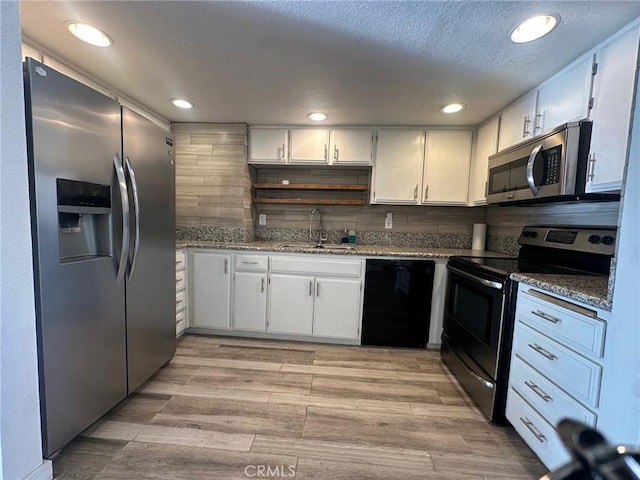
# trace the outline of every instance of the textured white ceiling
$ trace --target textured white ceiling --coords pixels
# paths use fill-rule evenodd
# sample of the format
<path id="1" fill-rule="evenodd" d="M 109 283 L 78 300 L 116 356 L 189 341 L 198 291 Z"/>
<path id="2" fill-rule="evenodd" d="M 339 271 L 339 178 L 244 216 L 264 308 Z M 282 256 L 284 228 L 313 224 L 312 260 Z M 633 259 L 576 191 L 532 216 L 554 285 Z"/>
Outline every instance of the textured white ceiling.
<path id="1" fill-rule="evenodd" d="M 233 2 L 211 1 L 69 1 L 21 2 L 23 34 L 172 121 L 246 122 L 250 124 L 309 124 L 305 114 L 318 109 L 330 114 L 329 124 L 442 125 L 476 125 L 640 15 L 640 1 L 289 1 Z M 517 45 L 509 42 L 510 31 L 523 19 L 540 12 L 559 13 L 562 22 L 550 35 L 532 43 Z M 64 21 L 82 20 L 105 30 L 114 40 L 114 46 L 104 50 L 81 43 L 66 31 Z M 454 100 L 469 105 L 460 114 L 446 115 L 439 112 L 439 107 Z M 176 109 L 167 100 L 173 97 L 185 97 L 197 105 L 190 111 Z"/>

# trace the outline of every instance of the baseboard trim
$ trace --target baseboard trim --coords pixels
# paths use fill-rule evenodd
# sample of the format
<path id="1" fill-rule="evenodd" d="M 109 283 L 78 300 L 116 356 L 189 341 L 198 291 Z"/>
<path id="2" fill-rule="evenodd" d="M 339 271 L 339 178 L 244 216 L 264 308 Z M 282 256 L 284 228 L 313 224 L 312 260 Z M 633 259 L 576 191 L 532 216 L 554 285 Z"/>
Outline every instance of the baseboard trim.
<path id="1" fill-rule="evenodd" d="M 23 480 L 53 480 L 52 460 L 43 459 L 42 463 L 28 475 Z"/>

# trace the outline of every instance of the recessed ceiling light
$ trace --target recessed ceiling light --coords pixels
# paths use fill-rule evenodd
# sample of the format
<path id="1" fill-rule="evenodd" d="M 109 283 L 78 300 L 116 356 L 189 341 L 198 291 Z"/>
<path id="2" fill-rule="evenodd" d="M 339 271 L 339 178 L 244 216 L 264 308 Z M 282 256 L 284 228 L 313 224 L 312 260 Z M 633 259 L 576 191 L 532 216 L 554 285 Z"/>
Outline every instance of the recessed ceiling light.
<path id="1" fill-rule="evenodd" d="M 458 112 L 462 110 L 466 107 L 466 105 L 461 103 L 451 103 L 440 108 L 441 112 L 446 113 L 454 113 Z"/>
<path id="2" fill-rule="evenodd" d="M 324 113 L 320 112 L 312 112 L 307 115 L 308 118 L 314 121 L 323 121 L 327 119 L 328 115 Z"/>
<path id="3" fill-rule="evenodd" d="M 515 43 L 526 43 L 538 39 L 551 32 L 557 25 L 560 19 L 559 15 L 553 14 L 545 14 L 532 17 L 519 24 L 511 33 L 510 38 Z"/>
<path id="4" fill-rule="evenodd" d="M 189 109 L 193 108 L 194 104 L 186 100 L 177 98 L 175 98 L 171 99 L 171 101 L 174 106 L 185 109 Z"/>
<path id="5" fill-rule="evenodd" d="M 103 47 L 107 47 L 112 44 L 112 40 L 106 33 L 99 29 L 88 24 L 75 21 L 67 21 L 65 24 L 70 33 L 79 39 L 94 46 Z"/>

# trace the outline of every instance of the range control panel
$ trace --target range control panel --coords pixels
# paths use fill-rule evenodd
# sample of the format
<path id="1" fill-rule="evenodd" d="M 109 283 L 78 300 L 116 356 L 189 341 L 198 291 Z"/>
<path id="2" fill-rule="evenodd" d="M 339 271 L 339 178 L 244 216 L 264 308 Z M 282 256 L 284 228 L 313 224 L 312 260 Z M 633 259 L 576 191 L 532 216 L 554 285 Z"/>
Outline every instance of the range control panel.
<path id="1" fill-rule="evenodd" d="M 532 226 L 525 226 L 522 231 L 518 243 L 521 245 L 526 245 L 550 247 L 580 252 L 596 253 L 606 255 L 614 255 L 617 231 L 615 226 L 562 226 L 554 225 L 552 226 L 538 225 Z"/>

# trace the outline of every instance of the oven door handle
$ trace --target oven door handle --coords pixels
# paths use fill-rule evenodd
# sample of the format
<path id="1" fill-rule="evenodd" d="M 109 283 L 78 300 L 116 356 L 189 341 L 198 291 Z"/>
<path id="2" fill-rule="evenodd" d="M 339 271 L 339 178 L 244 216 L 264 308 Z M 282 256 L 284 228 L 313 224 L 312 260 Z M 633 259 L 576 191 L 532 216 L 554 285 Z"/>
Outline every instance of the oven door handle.
<path id="1" fill-rule="evenodd" d="M 464 277 L 475 281 L 476 282 L 493 289 L 502 290 L 505 284 L 498 282 L 484 279 L 474 275 L 450 266 L 447 266 L 448 269 L 453 272 Z"/>
<path id="2" fill-rule="evenodd" d="M 534 196 L 537 196 L 539 192 L 538 186 L 536 185 L 534 177 L 534 170 L 535 162 L 543 147 L 543 144 L 539 144 L 531 153 L 529 159 L 527 163 L 526 172 L 526 178 L 528 185 Z"/>

